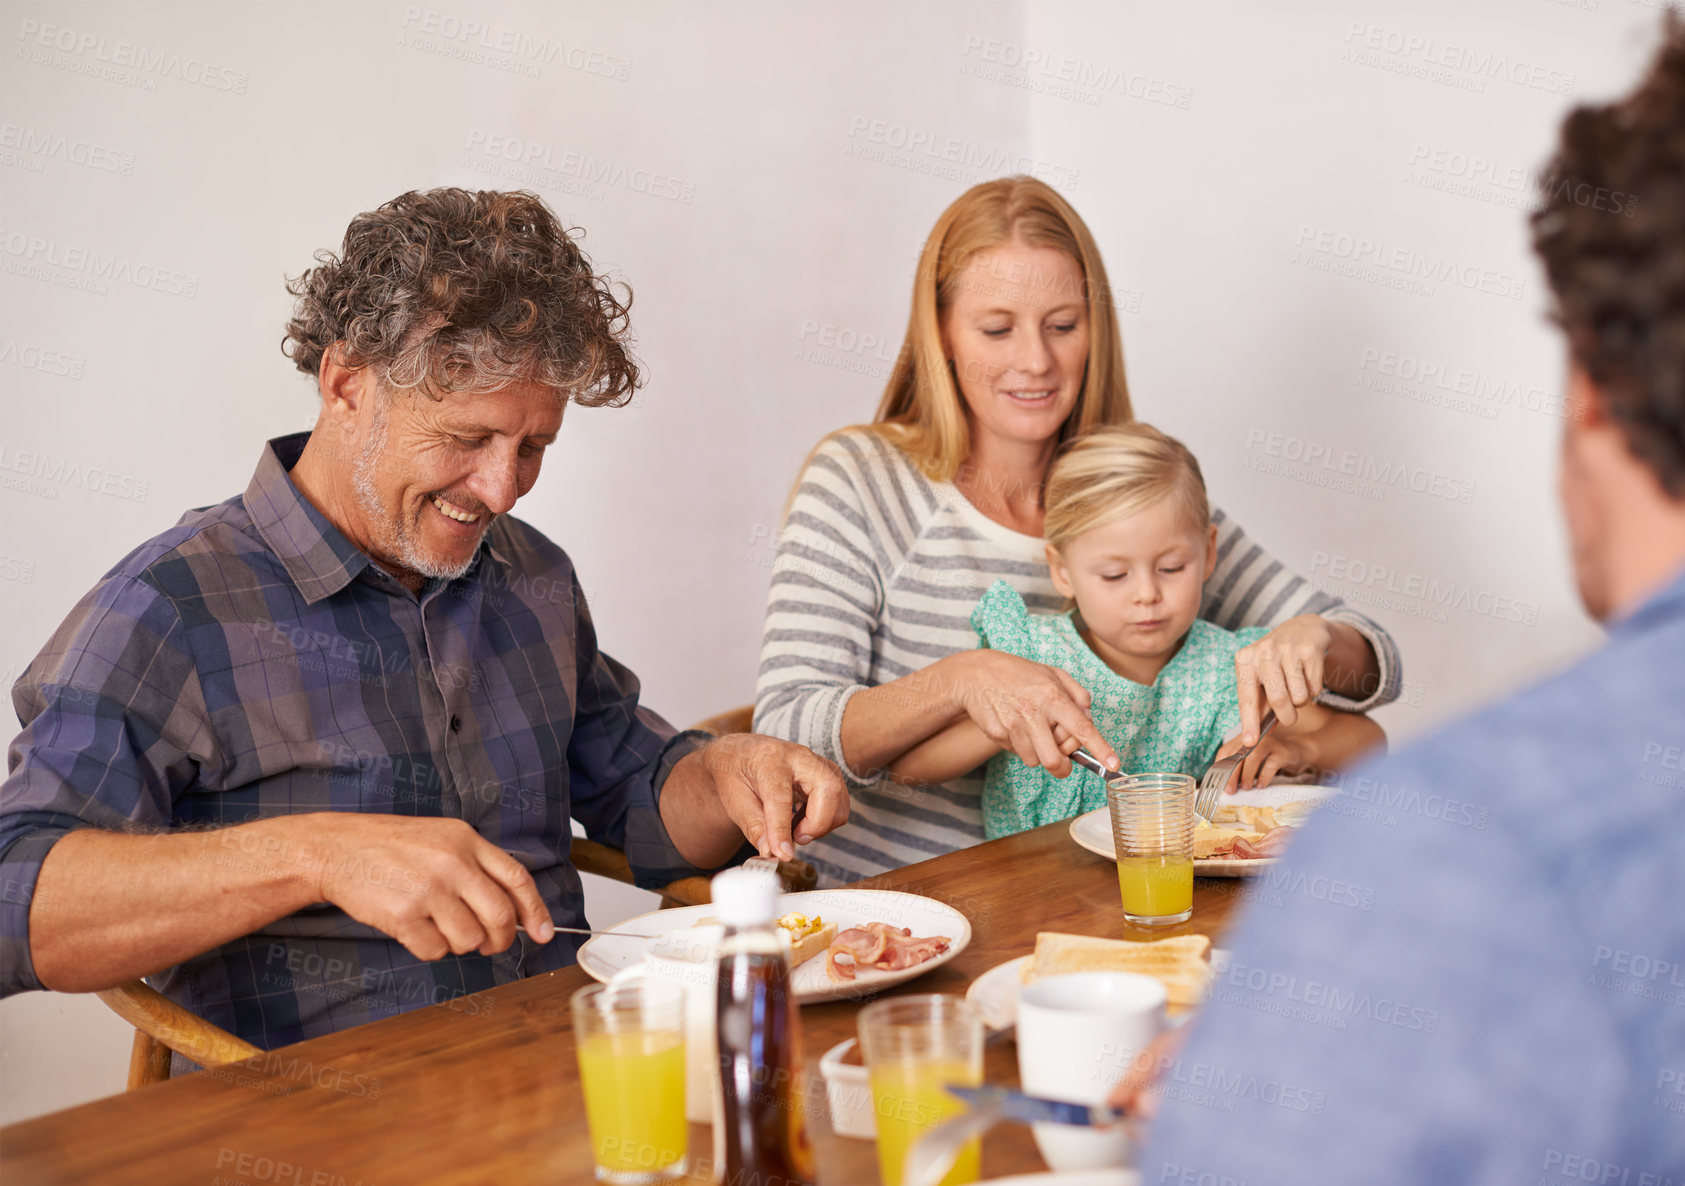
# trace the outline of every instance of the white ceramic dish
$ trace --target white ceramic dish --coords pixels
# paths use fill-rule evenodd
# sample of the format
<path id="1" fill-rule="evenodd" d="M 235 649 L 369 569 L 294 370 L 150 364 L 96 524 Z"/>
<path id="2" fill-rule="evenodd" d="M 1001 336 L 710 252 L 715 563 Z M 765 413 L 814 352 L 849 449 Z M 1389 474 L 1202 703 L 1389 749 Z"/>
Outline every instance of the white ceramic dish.
<path id="1" fill-rule="evenodd" d="M 971 924 L 957 909 L 934 899 L 897 891 L 838 889 L 780 895 L 778 913 L 796 911 L 837 925 L 840 931 L 861 923 L 876 921 L 910 929 L 915 937 L 942 935 L 950 939 L 947 951 L 903 971 L 864 971 L 851 981 L 832 981 L 823 954 L 810 958 L 794 970 L 791 983 L 801 1003 L 857 998 L 906 982 L 952 960 L 970 944 Z M 690 929 L 712 914 L 713 907 L 704 905 L 656 911 L 616 924 L 616 935 L 596 935 L 579 949 L 578 963 L 592 977 L 602 982 L 645 961 L 657 938 Z M 696 948 L 703 949 L 718 940 L 718 928 L 698 927 Z"/>
<path id="2" fill-rule="evenodd" d="M 843 1061 L 856 1045 L 856 1039 L 850 1038 L 828 1050 L 820 1059 L 819 1067 L 826 1089 L 833 1131 L 840 1136 L 871 1140 L 876 1138 L 875 1114 L 873 1110 L 869 1076 L 866 1066 Z"/>
<path id="3" fill-rule="evenodd" d="M 1274 784 L 1268 787 L 1237 792 L 1222 799 L 1223 803 L 1239 806 L 1277 806 L 1302 800 L 1330 798 L 1338 793 L 1336 788 L 1296 784 Z M 1079 846 L 1104 858 L 1116 861 L 1116 852 L 1112 837 L 1109 809 L 1100 808 L 1071 819 L 1069 827 L 1070 836 Z M 1257 875 L 1276 863 L 1278 858 L 1205 858 L 1194 861 L 1194 875 L 1205 877 L 1244 877 Z M 1299 826 L 1301 820 L 1283 820 L 1290 826 Z"/>
<path id="4" fill-rule="evenodd" d="M 991 1030 L 1002 1030 L 1016 1025 L 1018 993 L 1022 987 L 1021 968 L 1033 956 L 1021 956 L 990 968 L 976 977 L 967 989 L 966 998 L 977 1004 L 983 1015 L 985 1026 Z M 1228 966 L 1229 954 L 1226 949 L 1213 948 L 1209 955 L 1214 975 L 1220 975 Z M 1185 1014 L 1172 1018 L 1172 1025 L 1179 1024 Z"/>
<path id="5" fill-rule="evenodd" d="M 1016 1025 L 1018 991 L 1022 987 L 1021 972 L 1023 965 L 1034 957 L 1026 955 L 1016 958 L 995 966 L 976 977 L 967 989 L 966 998 L 976 1004 L 982 1013 L 985 1025 L 989 1030 L 1002 1030 Z"/>

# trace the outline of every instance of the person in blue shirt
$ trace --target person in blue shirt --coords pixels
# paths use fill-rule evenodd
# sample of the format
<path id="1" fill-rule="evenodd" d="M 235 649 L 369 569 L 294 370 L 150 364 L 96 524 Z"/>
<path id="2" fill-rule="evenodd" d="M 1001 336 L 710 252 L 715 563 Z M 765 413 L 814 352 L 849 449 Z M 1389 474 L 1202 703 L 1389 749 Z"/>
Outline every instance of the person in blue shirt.
<path id="1" fill-rule="evenodd" d="M 1676 1186 L 1685 1180 L 1685 22 L 1670 17 L 1658 61 L 1631 97 L 1569 114 L 1531 226 L 1569 354 L 1560 490 L 1581 600 L 1609 630 L 1608 644 L 1579 664 L 1345 778 L 1342 796 L 1309 823 L 1226 942 L 1233 955 L 1180 1051 L 1164 1048 L 1113 1098 L 1155 1113 L 1140 1164 L 1143 1183 L 1202 1186 L 1308 1183 Z M 1617 191 L 1637 197 L 1630 214 L 1592 198 Z"/>

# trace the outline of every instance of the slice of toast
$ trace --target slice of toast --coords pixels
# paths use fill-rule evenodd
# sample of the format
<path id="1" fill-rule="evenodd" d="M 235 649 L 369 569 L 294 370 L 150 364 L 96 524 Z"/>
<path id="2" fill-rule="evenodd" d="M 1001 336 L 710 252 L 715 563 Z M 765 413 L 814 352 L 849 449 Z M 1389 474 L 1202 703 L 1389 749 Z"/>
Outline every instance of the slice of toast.
<path id="1" fill-rule="evenodd" d="M 792 939 L 790 965 L 792 969 L 827 950 L 838 934 L 837 923 L 824 923 L 819 929 L 798 939 Z"/>
<path id="2" fill-rule="evenodd" d="M 1023 966 L 1021 977 L 1026 984 L 1048 976 L 1084 971 L 1128 971 L 1152 976 L 1164 983 L 1170 1005 L 1189 1008 L 1202 1001 L 1211 975 L 1207 957 L 1211 939 L 1202 935 L 1188 935 L 1147 942 L 1115 940 L 1052 932 L 1038 933 L 1034 956 Z"/>
<path id="3" fill-rule="evenodd" d="M 781 935 L 790 945 L 790 966 L 792 970 L 809 959 L 824 952 L 834 940 L 838 932 L 836 923 L 824 923 L 818 929 L 797 938 L 793 927 L 785 926 L 781 919 L 774 927 L 775 934 Z M 692 927 L 720 926 L 718 918 L 706 916 L 693 923 Z"/>

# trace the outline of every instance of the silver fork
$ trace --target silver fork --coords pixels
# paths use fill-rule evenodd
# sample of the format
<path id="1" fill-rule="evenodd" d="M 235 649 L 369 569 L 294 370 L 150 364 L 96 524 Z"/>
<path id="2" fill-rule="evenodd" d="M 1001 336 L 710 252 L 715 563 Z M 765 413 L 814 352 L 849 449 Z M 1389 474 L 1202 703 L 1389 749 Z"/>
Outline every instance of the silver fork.
<path id="1" fill-rule="evenodd" d="M 1233 778 L 1236 770 L 1258 743 L 1253 744 L 1222 760 L 1214 763 L 1203 776 L 1197 788 L 1194 807 L 1196 813 L 1203 818 L 1209 820 L 1225 787 Z M 1259 743 L 1277 722 L 1273 710 L 1266 710 L 1259 733 Z"/>

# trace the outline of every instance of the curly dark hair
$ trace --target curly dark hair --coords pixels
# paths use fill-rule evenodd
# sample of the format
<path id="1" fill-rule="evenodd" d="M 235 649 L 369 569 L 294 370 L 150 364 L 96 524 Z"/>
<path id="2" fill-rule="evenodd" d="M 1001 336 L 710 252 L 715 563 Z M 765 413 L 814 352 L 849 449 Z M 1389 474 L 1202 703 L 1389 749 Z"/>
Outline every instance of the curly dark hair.
<path id="1" fill-rule="evenodd" d="M 321 250 L 314 266 L 286 285 L 297 301 L 281 348 L 302 372 L 315 376 L 325 353 L 337 344 L 347 367 L 375 366 L 385 384 L 439 398 L 450 391 L 491 391 L 513 381 L 532 381 L 588 406 L 625 404 L 641 380 L 629 348 L 630 290 L 594 275 L 588 258 L 539 197 L 530 193 L 439 188 L 408 192 L 350 222 L 339 257 Z"/>
<path id="2" fill-rule="evenodd" d="M 1651 469 L 1671 498 L 1685 499 L 1685 23 L 1670 12 L 1663 25 L 1663 44 L 1646 78 L 1630 96 L 1604 106 L 1577 106 L 1563 123 L 1558 150 L 1543 175 L 1543 204 L 1532 217 L 1533 240 L 1555 296 L 1553 318 L 1567 334 L 1571 354 L 1600 390 L 1633 455 Z M 1630 196 L 1625 203 L 1596 201 L 1597 193 Z"/>

